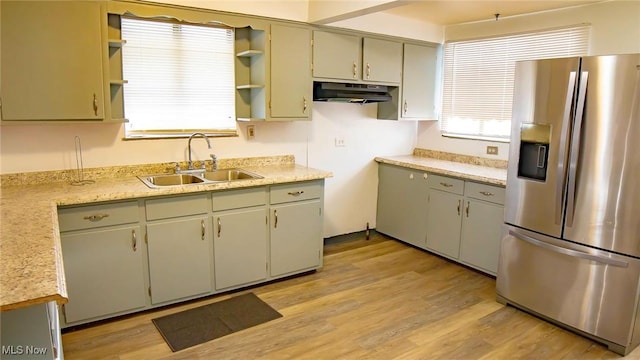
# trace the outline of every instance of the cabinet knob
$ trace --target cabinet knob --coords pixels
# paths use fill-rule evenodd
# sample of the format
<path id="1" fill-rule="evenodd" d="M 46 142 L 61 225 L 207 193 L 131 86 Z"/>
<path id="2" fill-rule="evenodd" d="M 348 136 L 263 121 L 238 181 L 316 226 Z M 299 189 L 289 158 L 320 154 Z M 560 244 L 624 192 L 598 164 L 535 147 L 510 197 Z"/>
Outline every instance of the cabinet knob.
<path id="1" fill-rule="evenodd" d="M 203 220 L 201 220 L 201 239 L 204 240 L 205 240 L 205 221 Z"/>
<path id="2" fill-rule="evenodd" d="M 368 80 L 370 77 L 371 71 L 371 67 L 369 63 L 367 63 L 366 68 L 366 76 Z"/>
<path id="3" fill-rule="evenodd" d="M 353 63 L 353 78 L 356 79 L 357 79 L 357 65 L 355 61 Z"/>
<path id="4" fill-rule="evenodd" d="M 274 228 L 277 228 L 278 221 L 277 210 L 274 210 Z"/>
<path id="5" fill-rule="evenodd" d="M 453 187 L 453 184 L 442 182 L 440 182 L 440 186 L 441 185 L 447 188 Z"/>
<path id="6" fill-rule="evenodd" d="M 494 194 L 490 192 L 484 191 L 480 191 L 479 193 L 485 196 L 493 196 Z"/>
<path id="7" fill-rule="evenodd" d="M 457 210 L 457 214 L 460 215 L 461 205 L 461 200 L 458 200 Z"/>
<path id="8" fill-rule="evenodd" d="M 414 179 L 414 174 L 412 173 L 409 174 L 409 179 Z"/>
<path id="9" fill-rule="evenodd" d="M 403 111 L 406 116 L 408 106 L 407 102 L 405 99 L 403 106 Z"/>
<path id="10" fill-rule="evenodd" d="M 218 217 L 217 222 L 218 227 L 217 231 L 217 235 L 219 239 L 221 235 L 221 222 L 220 217 Z"/>
<path id="11" fill-rule="evenodd" d="M 303 97 L 303 113 L 306 114 L 308 106 L 306 97 Z"/>
<path id="12" fill-rule="evenodd" d="M 468 219 L 469 215 L 470 207 L 470 203 L 471 202 L 467 201 L 466 212 L 466 216 Z"/>
<path id="13" fill-rule="evenodd" d="M 135 230 L 132 230 L 132 248 L 134 252 L 137 251 L 137 236 Z"/>
<path id="14" fill-rule="evenodd" d="M 286 194 L 293 196 L 299 196 L 305 192 L 300 190 L 298 191 L 293 192 L 289 192 Z"/>

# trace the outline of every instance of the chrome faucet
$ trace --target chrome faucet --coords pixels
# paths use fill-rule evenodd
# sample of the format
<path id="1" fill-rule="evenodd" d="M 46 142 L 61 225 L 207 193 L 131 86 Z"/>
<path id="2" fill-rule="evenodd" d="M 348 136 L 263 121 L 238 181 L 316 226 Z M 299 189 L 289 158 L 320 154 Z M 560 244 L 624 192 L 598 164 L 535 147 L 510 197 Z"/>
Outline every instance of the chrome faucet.
<path id="1" fill-rule="evenodd" d="M 212 149 L 211 143 L 204 133 L 197 132 L 192 134 L 189 138 L 188 143 L 188 170 L 194 170 L 192 159 L 191 143 L 192 139 L 196 136 L 200 136 L 204 138 L 206 141 L 209 149 Z"/>

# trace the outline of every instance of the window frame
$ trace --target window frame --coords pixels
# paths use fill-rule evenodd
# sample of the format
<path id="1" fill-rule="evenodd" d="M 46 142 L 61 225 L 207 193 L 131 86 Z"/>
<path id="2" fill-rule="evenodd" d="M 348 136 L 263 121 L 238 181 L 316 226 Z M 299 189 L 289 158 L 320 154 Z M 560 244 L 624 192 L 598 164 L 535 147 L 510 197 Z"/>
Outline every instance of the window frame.
<path id="1" fill-rule="evenodd" d="M 488 37 L 456 40 L 445 43 L 443 51 L 443 69 L 441 107 L 441 114 L 439 124 L 441 135 L 447 137 L 499 142 L 510 142 L 510 133 L 512 113 L 513 81 L 516 61 L 561 57 L 576 57 L 589 55 L 591 28 L 590 24 L 578 24 L 564 27 L 547 29 L 530 32 L 506 34 Z M 486 45 L 503 50 L 502 57 L 496 56 L 504 63 L 488 74 L 494 76 L 498 71 L 506 74 L 500 79 L 503 83 L 493 84 L 486 80 L 487 74 L 479 72 L 473 78 L 464 72 L 455 72 L 457 64 L 451 62 L 457 60 L 462 62 L 471 61 L 479 63 L 494 54 L 487 55 L 480 50 L 475 49 L 473 57 L 455 58 L 455 51 L 466 46 L 463 51 Z M 502 98 L 502 107 L 495 107 L 487 111 L 487 104 L 495 105 L 499 100 L 492 103 L 487 100 L 493 93 L 481 100 L 479 107 L 467 106 L 467 109 L 455 111 L 455 102 L 469 101 L 470 95 L 475 97 L 483 91 L 475 87 L 466 98 L 455 93 L 459 88 L 459 79 L 450 79 L 459 75 L 464 80 L 476 81 L 486 93 L 493 88 L 503 88 L 503 92 L 497 93 L 495 99 Z M 475 118 L 468 113 L 481 112 L 485 118 L 490 114 L 502 113 L 501 117 L 491 119 Z M 543 38 L 557 39 L 565 36 L 564 43 L 545 44 Z M 485 131 L 482 126 L 492 125 L 500 128 L 502 133 Z M 453 123 L 467 120 L 465 124 L 458 124 L 457 128 Z M 474 126 L 478 131 L 464 130 Z M 531 44 L 539 47 L 532 51 Z M 568 42 L 569 38 L 580 40 Z M 466 119 L 459 119 L 465 115 Z"/>
<path id="2" fill-rule="evenodd" d="M 213 127 L 181 128 L 177 126 L 171 129 L 130 129 L 132 120 L 130 115 L 127 114 L 128 121 L 125 125 L 125 135 L 124 140 L 159 139 L 176 138 L 185 138 L 196 132 L 204 133 L 208 137 L 235 137 L 239 136 L 238 124 L 236 119 L 235 68 L 235 27 L 218 22 L 199 23 L 184 21 L 171 17 L 142 17 L 129 14 L 122 14 L 120 17 L 121 21 L 127 19 L 177 25 L 222 29 L 226 31 L 231 30 L 231 47 L 227 53 L 229 63 L 225 66 L 229 66 L 231 70 L 226 76 L 230 77 L 231 82 L 227 84 L 229 92 L 227 100 L 230 100 L 230 117 L 222 123 L 227 125 L 219 128 Z M 131 87 L 129 79 L 126 79 L 124 91 L 124 101 L 125 115 L 127 112 L 127 87 Z M 126 73 L 124 59 L 125 55 L 123 52 L 122 69 L 123 74 Z M 175 119 L 172 124 L 179 124 L 180 120 Z M 126 53 L 126 47 L 131 45 L 125 43 L 123 49 Z M 127 40 L 125 34 L 123 41 Z"/>

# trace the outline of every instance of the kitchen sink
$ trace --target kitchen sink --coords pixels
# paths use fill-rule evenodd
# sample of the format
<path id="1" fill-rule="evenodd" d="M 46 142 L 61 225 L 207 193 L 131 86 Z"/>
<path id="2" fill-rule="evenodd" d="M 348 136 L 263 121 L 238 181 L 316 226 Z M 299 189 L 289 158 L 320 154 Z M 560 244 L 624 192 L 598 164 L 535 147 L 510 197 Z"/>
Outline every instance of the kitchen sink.
<path id="1" fill-rule="evenodd" d="M 262 176 L 240 169 L 220 169 L 222 170 L 209 171 L 205 171 L 195 174 L 166 174 L 139 176 L 139 179 L 146 185 L 151 188 L 159 188 L 171 186 L 181 186 L 193 184 L 208 184 L 225 182 L 242 180 L 259 179 L 263 178 Z"/>
<path id="2" fill-rule="evenodd" d="M 200 184 L 205 182 L 203 179 L 194 175 L 184 174 L 163 174 L 161 175 L 154 175 L 139 177 L 147 186 L 152 187 L 158 187 L 173 186 L 191 184 Z"/>
<path id="3" fill-rule="evenodd" d="M 212 181 L 233 181 L 238 180 L 259 179 L 263 178 L 262 176 L 248 172 L 244 170 L 240 169 L 220 169 L 222 170 L 209 171 L 204 173 L 203 177 L 207 180 Z"/>

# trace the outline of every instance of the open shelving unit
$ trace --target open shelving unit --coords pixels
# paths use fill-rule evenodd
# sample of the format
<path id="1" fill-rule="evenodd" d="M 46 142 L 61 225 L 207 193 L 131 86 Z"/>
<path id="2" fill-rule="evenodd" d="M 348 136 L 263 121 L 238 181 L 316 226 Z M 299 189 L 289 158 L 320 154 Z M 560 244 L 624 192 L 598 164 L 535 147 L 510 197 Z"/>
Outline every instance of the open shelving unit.
<path id="1" fill-rule="evenodd" d="M 128 81 L 123 79 L 122 60 L 122 47 L 126 45 L 126 40 L 121 39 L 121 30 L 120 15 L 108 14 L 107 22 L 108 24 L 108 33 L 109 75 L 110 101 L 110 121 L 115 122 L 128 122 L 125 116 L 124 103 L 124 86 Z"/>
<path id="2" fill-rule="evenodd" d="M 264 121 L 266 118 L 266 91 L 265 87 L 266 79 L 266 62 L 265 58 L 266 40 L 266 31 L 247 27 L 236 29 L 235 34 L 236 64 L 235 78 L 236 88 L 236 117 L 237 121 Z"/>

